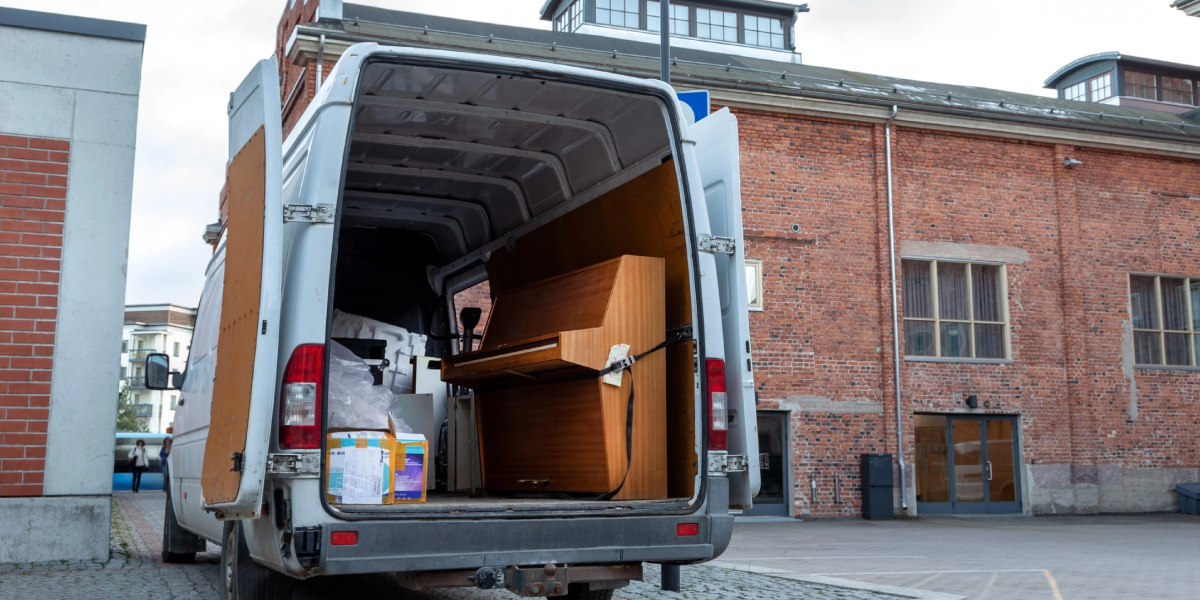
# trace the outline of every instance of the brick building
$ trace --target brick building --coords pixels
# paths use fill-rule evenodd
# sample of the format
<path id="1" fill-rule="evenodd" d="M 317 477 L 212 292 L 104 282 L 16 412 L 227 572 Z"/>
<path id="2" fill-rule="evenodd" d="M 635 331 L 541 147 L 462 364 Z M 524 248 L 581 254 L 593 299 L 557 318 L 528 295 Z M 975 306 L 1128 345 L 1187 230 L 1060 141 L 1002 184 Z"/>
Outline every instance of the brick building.
<path id="1" fill-rule="evenodd" d="M 117 377 L 128 243 L 137 114 L 145 26 L 0 7 L 0 165 L 0 524 L 0 563 L 66 559 L 105 560 L 108 556 L 113 447 L 117 406 L 113 381 Z"/>
<path id="2" fill-rule="evenodd" d="M 755 302 L 751 317 L 761 453 L 769 454 L 755 513 L 826 517 L 860 515 L 859 454 L 889 453 L 898 458 L 895 479 L 907 514 L 958 512 L 1084 513 L 1173 510 L 1175 482 L 1200 480 L 1200 449 L 1195 442 L 1200 409 L 1194 400 L 1200 380 L 1200 278 L 1200 214 L 1191 203 L 1200 199 L 1200 121 L 1194 112 L 1167 112 L 1144 106 L 1110 105 L 899 79 L 803 65 L 789 46 L 773 58 L 760 52 L 733 52 L 723 44 L 746 45 L 750 17 L 786 6 L 758 0 L 689 2 L 678 37 L 698 37 L 701 9 L 733 12 L 728 42 L 673 47 L 672 83 L 679 89 L 710 89 L 714 107 L 730 106 L 739 117 L 744 220 Z M 341 52 L 358 41 L 492 53 L 566 63 L 641 77 L 658 77 L 658 47 L 611 25 L 597 25 L 598 0 L 547 3 L 541 16 L 563 30 L 541 31 L 314 0 L 287 2 L 277 34 L 285 133 L 290 129 Z M 647 2 L 641 2 L 627 29 L 647 29 Z M 486 304 L 486 287 L 468 293 Z"/>

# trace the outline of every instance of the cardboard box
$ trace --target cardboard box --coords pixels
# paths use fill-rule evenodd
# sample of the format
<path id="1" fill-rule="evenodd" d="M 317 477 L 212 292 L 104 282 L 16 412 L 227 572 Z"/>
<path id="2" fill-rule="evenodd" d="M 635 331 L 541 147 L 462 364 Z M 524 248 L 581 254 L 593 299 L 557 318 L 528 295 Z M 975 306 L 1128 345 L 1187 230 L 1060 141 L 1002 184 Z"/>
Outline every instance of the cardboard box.
<path id="1" fill-rule="evenodd" d="M 327 499 L 330 504 L 391 504 L 394 487 L 394 473 L 399 452 L 396 441 L 389 432 L 373 431 L 339 431 L 330 433 L 327 438 L 326 477 L 326 489 Z"/>
<path id="2" fill-rule="evenodd" d="M 426 490 L 428 478 L 428 443 L 423 434 L 413 434 L 397 434 L 395 439 L 396 449 L 394 471 L 394 488 L 393 503 L 426 503 Z"/>

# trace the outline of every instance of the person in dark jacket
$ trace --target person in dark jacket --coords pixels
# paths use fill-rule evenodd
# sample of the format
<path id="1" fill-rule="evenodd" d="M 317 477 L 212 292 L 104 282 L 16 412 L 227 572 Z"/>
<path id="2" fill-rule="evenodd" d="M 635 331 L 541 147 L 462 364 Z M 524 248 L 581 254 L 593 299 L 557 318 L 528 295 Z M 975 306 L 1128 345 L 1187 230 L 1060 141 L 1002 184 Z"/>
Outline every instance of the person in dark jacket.
<path id="1" fill-rule="evenodd" d="M 161 471 L 164 475 L 164 485 L 168 485 L 167 480 L 169 479 L 168 470 L 168 464 L 167 459 L 170 453 L 171 445 L 172 441 L 170 437 L 163 439 L 159 454 Z"/>

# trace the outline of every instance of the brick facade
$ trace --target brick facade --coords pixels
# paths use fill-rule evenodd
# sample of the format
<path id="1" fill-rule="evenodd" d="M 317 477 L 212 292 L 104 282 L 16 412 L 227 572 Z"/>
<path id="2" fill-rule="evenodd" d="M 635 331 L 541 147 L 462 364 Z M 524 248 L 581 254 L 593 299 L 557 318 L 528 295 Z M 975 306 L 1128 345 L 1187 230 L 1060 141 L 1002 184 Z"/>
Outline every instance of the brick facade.
<path id="1" fill-rule="evenodd" d="M 903 361 L 905 457 L 913 464 L 913 413 L 989 413 L 1019 415 L 1023 462 L 1027 465 L 1033 512 L 1114 510 L 1122 501 L 1081 498 L 1080 486 L 1139 479 L 1157 478 L 1163 498 L 1175 481 L 1196 477 L 1200 454 L 1193 437 L 1200 420 L 1200 407 L 1195 401 L 1200 372 L 1154 369 L 1129 370 L 1132 358 L 1121 354 L 1130 317 L 1128 276 L 1131 272 L 1200 275 L 1199 215 L 1192 205 L 1200 196 L 1200 169 L 1197 161 L 896 127 L 893 151 L 897 242 L 930 242 L 1019 249 L 1029 258 L 1007 264 L 1008 302 L 1011 318 L 1011 362 L 993 364 Z M 764 262 L 764 311 L 750 314 L 760 408 L 793 408 L 802 397 L 882 404 L 882 414 L 793 411 L 792 457 L 796 515 L 850 516 L 859 514 L 859 452 L 896 452 L 883 126 L 739 110 L 747 257 Z M 969 412 L 962 402 L 966 395 L 976 395 L 990 406 Z M 1062 166 L 1068 156 L 1084 162 L 1070 171 Z M 840 502 L 835 502 L 835 477 L 840 478 Z"/>
<path id="2" fill-rule="evenodd" d="M 0 134 L 0 496 L 36 496 L 42 493 L 49 416 L 52 357 L 54 349 L 60 265 L 70 142 Z"/>

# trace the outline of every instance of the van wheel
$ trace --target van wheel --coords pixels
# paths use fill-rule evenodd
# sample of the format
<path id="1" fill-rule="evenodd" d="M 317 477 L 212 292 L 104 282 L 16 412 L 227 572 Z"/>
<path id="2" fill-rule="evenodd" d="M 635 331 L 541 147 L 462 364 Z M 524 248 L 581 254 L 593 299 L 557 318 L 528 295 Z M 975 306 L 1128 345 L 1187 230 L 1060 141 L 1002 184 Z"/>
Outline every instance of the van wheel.
<path id="1" fill-rule="evenodd" d="M 612 600 L 615 591 L 611 589 L 595 590 L 590 590 L 588 584 L 584 583 L 582 584 L 570 584 L 568 587 L 568 593 L 564 596 L 559 597 L 565 600 Z"/>
<path id="2" fill-rule="evenodd" d="M 197 546 L 197 536 L 183 529 L 179 524 L 174 510 L 170 494 L 168 491 L 166 502 L 162 541 L 161 557 L 164 562 L 174 564 L 194 562 L 196 551 L 173 552 L 170 550 Z"/>
<path id="3" fill-rule="evenodd" d="M 285 575 L 271 570 L 255 562 L 250 556 L 240 522 L 226 523 L 222 549 L 221 564 L 224 600 L 291 600 L 294 579 Z"/>

